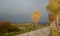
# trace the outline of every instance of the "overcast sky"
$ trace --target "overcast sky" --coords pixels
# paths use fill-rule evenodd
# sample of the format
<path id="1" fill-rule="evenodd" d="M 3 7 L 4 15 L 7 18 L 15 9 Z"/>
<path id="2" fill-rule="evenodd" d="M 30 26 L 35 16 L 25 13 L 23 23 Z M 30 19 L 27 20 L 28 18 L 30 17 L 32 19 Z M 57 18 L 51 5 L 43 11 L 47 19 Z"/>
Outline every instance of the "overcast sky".
<path id="1" fill-rule="evenodd" d="M 46 11 L 46 5 L 48 4 L 48 0 L 0 0 L 0 21 L 3 20 L 7 20 L 15 22 L 32 22 L 31 17 L 30 19 L 30 14 L 34 11 L 38 10 L 41 11 L 41 17 L 39 21 L 39 22 L 44 23 L 48 22 L 48 15 Z"/>

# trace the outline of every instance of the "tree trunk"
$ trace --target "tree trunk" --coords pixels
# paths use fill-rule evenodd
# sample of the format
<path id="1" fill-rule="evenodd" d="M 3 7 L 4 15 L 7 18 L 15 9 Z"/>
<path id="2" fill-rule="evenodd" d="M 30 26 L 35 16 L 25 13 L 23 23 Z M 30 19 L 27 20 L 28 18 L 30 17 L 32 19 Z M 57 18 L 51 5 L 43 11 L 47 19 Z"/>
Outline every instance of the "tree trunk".
<path id="1" fill-rule="evenodd" d="M 37 23 L 34 24 L 34 28 L 36 31 L 37 27 Z"/>
<path id="2" fill-rule="evenodd" d="M 35 27 L 36 25 L 35 29 L 37 29 L 37 23 L 35 23 Z"/>
<path id="3" fill-rule="evenodd" d="M 57 16 L 56 20 L 57 24 L 57 31 L 58 33 L 58 28 L 59 24 L 58 19 L 58 13 Z M 57 35 L 58 35 L 58 34 L 57 33 Z"/>

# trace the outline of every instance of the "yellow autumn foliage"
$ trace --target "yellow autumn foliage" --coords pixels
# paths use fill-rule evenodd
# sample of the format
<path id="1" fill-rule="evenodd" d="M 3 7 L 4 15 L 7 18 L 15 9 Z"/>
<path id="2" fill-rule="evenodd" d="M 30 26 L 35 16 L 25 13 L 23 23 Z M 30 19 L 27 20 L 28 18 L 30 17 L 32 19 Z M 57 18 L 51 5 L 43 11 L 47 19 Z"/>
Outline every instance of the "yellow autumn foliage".
<path id="1" fill-rule="evenodd" d="M 38 21 L 40 18 L 40 11 L 36 11 L 31 14 L 31 19 L 32 17 L 33 22 L 38 22 Z"/>
<path id="2" fill-rule="evenodd" d="M 51 13 L 52 12 L 59 14 L 60 12 L 59 13 L 60 9 L 60 0 L 49 0 L 47 7 L 47 11 L 48 9 Z"/>

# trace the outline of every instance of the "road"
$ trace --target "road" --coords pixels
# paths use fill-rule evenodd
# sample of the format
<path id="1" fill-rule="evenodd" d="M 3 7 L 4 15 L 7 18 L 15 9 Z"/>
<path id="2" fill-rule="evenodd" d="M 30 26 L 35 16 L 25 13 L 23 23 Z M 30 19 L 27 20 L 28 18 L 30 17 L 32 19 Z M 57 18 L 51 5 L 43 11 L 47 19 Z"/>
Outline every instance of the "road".
<path id="1" fill-rule="evenodd" d="M 40 29 L 33 31 L 21 34 L 17 35 L 14 36 L 49 36 L 50 32 L 50 27 L 49 26 L 41 29 Z"/>

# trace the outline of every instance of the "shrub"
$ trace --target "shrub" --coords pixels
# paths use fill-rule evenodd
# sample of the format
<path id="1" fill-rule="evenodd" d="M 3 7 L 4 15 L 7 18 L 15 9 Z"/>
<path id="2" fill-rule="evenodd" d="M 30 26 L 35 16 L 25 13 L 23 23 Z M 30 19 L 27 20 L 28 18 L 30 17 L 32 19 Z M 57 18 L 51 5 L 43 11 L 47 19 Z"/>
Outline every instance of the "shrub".
<path id="1" fill-rule="evenodd" d="M 0 22 L 0 33 L 4 33 L 8 31 L 7 30 L 8 26 L 10 26 L 10 22 Z"/>
<path id="2" fill-rule="evenodd" d="M 0 33 L 12 32 L 20 31 L 19 30 L 19 28 L 15 25 L 11 25 L 11 23 L 9 22 L 0 22 Z"/>

